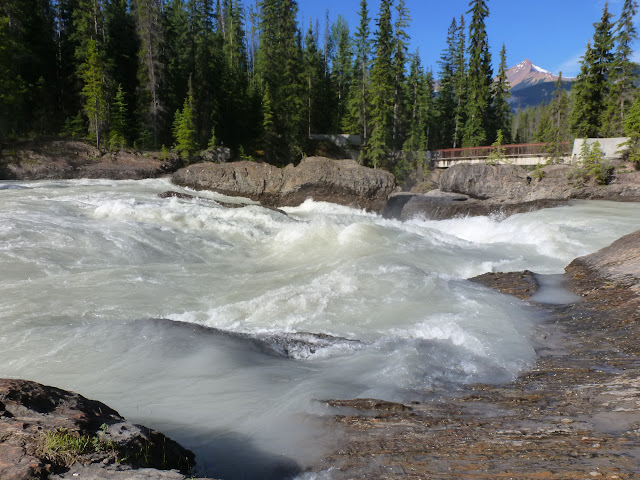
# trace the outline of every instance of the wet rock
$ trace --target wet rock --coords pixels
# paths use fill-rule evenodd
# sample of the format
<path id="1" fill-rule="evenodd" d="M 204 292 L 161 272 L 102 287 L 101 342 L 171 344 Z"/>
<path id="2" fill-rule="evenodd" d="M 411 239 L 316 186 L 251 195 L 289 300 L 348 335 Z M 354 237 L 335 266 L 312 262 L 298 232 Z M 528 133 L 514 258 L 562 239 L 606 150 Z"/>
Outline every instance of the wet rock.
<path id="1" fill-rule="evenodd" d="M 194 465 L 194 454 L 158 432 L 139 425 L 129 423 L 114 410 L 101 402 L 87 399 L 79 394 L 25 380 L 0 379 L 0 478 L 21 480 L 43 478 L 50 473 L 62 472 L 74 464 L 106 464 L 120 462 L 131 467 L 148 467 L 160 469 L 177 469 L 185 472 Z M 53 447 L 48 444 L 48 439 L 67 439 L 82 438 L 84 447 Z"/>
<path id="2" fill-rule="evenodd" d="M 163 198 L 172 198 L 187 199 L 191 199 L 198 198 L 193 195 L 188 194 L 179 192 L 171 191 L 166 191 L 159 194 L 158 193 L 158 197 Z"/>
<path id="3" fill-rule="evenodd" d="M 345 352 L 350 352 L 363 346 L 363 342 L 321 333 L 297 332 L 277 332 L 254 334 L 224 330 L 186 322 L 175 321 L 167 319 L 141 319 L 140 322 L 146 323 L 150 322 L 166 329 L 175 329 L 194 332 L 199 336 L 204 336 L 208 335 L 225 337 L 251 343 L 261 351 L 270 355 L 294 359 L 305 359 L 323 350 L 333 349 L 336 353 Z"/>
<path id="4" fill-rule="evenodd" d="M 638 289 L 640 232 L 636 232 L 591 255 L 577 259 L 567 268 L 569 287 L 583 298 L 581 302 L 545 307 L 546 323 L 538 327 L 558 335 L 547 343 L 545 355 L 540 357 L 535 366 L 506 385 L 462 385 L 457 392 L 436 397 L 424 396 L 411 404 L 411 410 L 400 409 L 390 412 L 384 402 L 365 401 L 363 411 L 341 410 L 326 422 L 340 436 L 335 448 L 313 470 L 322 471 L 331 468 L 331 478 L 335 480 L 354 478 L 420 478 L 493 480 L 497 478 L 576 480 L 588 478 L 638 479 L 638 456 L 640 452 L 638 385 L 640 374 L 640 298 Z M 534 274 L 526 272 L 484 274 L 471 280 L 526 298 L 536 287 Z M 337 401 L 336 406 L 355 407 L 358 400 Z"/>
<path id="5" fill-rule="evenodd" d="M 517 203 L 543 200 L 604 199 L 622 201 L 640 201 L 640 172 L 618 173 L 608 185 L 597 185 L 593 183 L 575 183 L 568 178 L 572 168 L 567 165 L 552 165 L 544 167 L 541 179 L 538 179 L 522 167 L 511 165 L 459 164 L 444 171 L 439 180 L 439 187 L 441 191 L 465 194 L 475 199 L 506 203 Z"/>
<path id="6" fill-rule="evenodd" d="M 273 207 L 298 206 L 309 198 L 379 212 L 383 207 L 389 195 L 395 187 L 395 179 L 391 173 L 364 167 L 352 160 L 333 160 L 321 157 L 308 157 L 297 166 L 289 165 L 283 169 L 267 164 L 243 161 L 223 164 L 203 163 L 192 165 L 179 170 L 173 175 L 172 180 L 175 184 L 199 190 L 212 190 L 226 195 L 247 197 L 264 205 Z"/>
<path id="7" fill-rule="evenodd" d="M 468 279 L 494 289 L 502 293 L 514 296 L 523 300 L 528 300 L 533 294 L 537 292 L 540 286 L 533 272 L 527 270 L 520 272 L 490 272 Z"/>
<path id="8" fill-rule="evenodd" d="M 2 151 L 0 155 L 0 180 L 76 179 L 80 178 L 103 179 L 140 179 L 157 177 L 175 171 L 183 163 L 175 153 L 155 152 L 140 153 L 127 150 L 105 153 L 84 142 L 72 140 L 55 140 L 39 139 L 20 142 Z"/>
<path id="9" fill-rule="evenodd" d="M 474 199 L 466 195 L 454 194 L 438 190 L 423 194 L 396 194 L 391 196 L 382 212 L 383 216 L 404 221 L 414 218 L 419 218 L 429 220 L 442 220 L 451 218 L 473 216 L 502 215 L 508 216 L 518 213 L 524 213 L 544 208 L 552 208 L 566 203 L 560 200 L 538 200 L 515 203 L 496 202 L 488 200 L 485 201 Z"/>

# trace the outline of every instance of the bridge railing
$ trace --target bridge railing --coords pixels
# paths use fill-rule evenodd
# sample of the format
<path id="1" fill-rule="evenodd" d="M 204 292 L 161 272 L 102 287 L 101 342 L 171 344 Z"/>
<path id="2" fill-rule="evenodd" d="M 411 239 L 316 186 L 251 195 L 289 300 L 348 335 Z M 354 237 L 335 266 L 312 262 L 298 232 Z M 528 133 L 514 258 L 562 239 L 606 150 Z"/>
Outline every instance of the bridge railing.
<path id="1" fill-rule="evenodd" d="M 436 161 L 443 160 L 451 160 L 477 158 L 487 158 L 501 147 L 504 157 L 542 156 L 548 155 L 549 143 L 529 143 L 523 144 L 503 145 L 502 147 L 490 146 L 459 148 L 442 149 L 430 152 L 429 158 Z M 572 142 L 561 142 L 562 154 L 568 156 L 571 154 L 572 146 Z"/>

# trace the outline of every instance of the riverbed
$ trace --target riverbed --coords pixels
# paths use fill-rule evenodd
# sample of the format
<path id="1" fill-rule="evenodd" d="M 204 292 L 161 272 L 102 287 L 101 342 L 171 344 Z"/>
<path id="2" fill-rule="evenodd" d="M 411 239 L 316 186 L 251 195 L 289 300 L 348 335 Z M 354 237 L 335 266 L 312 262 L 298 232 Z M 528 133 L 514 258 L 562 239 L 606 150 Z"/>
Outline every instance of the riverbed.
<path id="1" fill-rule="evenodd" d="M 590 201 L 508 217 L 480 217 L 435 221 L 417 219 L 401 222 L 341 206 L 311 201 L 279 212 L 256 206 L 229 209 L 217 203 L 236 201 L 210 192 L 197 192 L 198 199 L 158 198 L 158 194 L 170 189 L 195 194 L 175 187 L 165 179 L 134 181 L 82 180 L 0 183 L 0 325 L 0 376 L 33 380 L 71 390 L 107 403 L 128 419 L 158 429 L 197 453 L 198 473 L 224 478 L 280 478 L 317 459 L 331 444 L 331 433 L 318 427 L 312 416 L 329 413 L 322 399 L 368 397 L 399 401 L 439 394 L 469 383 L 498 383 L 512 380 L 536 362 L 537 325 L 544 320 L 531 306 L 466 280 L 483 272 L 530 270 L 540 274 L 558 275 L 573 258 L 595 251 L 621 236 L 640 228 L 640 204 Z M 303 347 L 281 349 L 295 334 Z"/>

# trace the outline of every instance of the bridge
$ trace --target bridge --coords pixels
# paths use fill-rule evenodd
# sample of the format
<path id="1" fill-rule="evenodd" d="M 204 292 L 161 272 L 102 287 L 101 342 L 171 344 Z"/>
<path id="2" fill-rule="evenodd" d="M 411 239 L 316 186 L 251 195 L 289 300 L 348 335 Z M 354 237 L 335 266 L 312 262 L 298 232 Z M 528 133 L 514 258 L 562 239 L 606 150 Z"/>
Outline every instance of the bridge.
<path id="1" fill-rule="evenodd" d="M 494 146 L 443 149 L 429 152 L 428 157 L 432 165 L 438 168 L 447 168 L 459 163 L 486 163 L 493 160 L 493 157 L 499 154 L 499 159 L 495 163 L 522 165 L 536 165 L 546 163 L 549 157 L 549 144 L 545 143 L 530 143 L 524 144 L 504 145 L 500 147 Z M 573 142 L 561 142 L 561 151 L 562 157 L 565 161 L 571 158 Z"/>

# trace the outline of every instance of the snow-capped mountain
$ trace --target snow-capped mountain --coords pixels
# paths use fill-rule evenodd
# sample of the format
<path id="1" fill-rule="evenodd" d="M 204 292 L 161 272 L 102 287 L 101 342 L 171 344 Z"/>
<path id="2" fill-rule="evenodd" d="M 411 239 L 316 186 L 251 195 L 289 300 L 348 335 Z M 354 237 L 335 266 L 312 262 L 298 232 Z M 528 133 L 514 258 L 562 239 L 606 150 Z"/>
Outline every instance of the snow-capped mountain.
<path id="1" fill-rule="evenodd" d="M 527 59 L 508 69 L 506 73 L 507 77 L 512 89 L 524 82 L 531 85 L 543 82 L 557 82 L 558 76 L 534 64 L 528 59 Z"/>
<path id="2" fill-rule="evenodd" d="M 511 96 L 508 100 L 514 111 L 523 108 L 549 102 L 552 98 L 558 76 L 534 64 L 528 59 L 506 70 L 507 79 L 510 84 L 510 88 Z M 563 89 L 569 91 L 575 78 L 567 78 L 563 76 Z"/>

